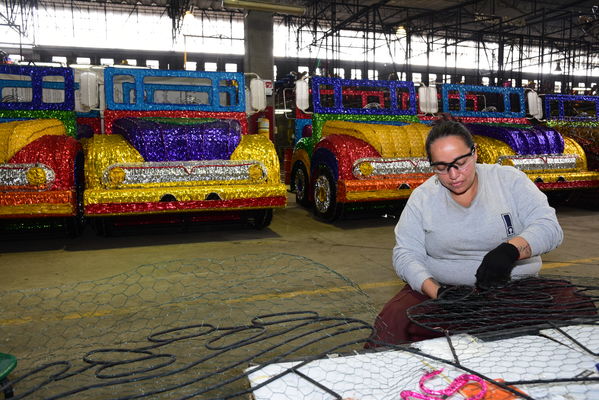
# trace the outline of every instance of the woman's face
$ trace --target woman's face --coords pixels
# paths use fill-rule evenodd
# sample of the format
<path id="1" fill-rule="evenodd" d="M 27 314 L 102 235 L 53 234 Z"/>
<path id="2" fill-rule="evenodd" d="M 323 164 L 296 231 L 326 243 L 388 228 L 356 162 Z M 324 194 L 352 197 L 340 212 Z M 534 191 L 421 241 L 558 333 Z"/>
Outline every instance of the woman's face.
<path id="1" fill-rule="evenodd" d="M 452 135 L 440 138 L 431 143 L 430 148 L 431 165 L 441 184 L 453 193 L 457 195 L 465 194 L 474 184 L 476 175 L 476 170 L 475 166 L 477 157 L 476 153 L 473 148 L 469 148 L 464 140 L 459 136 Z"/>

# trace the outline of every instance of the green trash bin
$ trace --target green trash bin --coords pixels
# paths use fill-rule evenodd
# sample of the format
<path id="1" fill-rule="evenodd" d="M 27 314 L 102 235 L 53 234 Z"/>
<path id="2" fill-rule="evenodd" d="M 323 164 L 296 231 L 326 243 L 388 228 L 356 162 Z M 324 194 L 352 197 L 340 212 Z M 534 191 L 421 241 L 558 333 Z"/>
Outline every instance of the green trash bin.
<path id="1" fill-rule="evenodd" d="M 0 388 L 3 388 L 3 391 L 5 399 L 11 398 L 14 395 L 12 386 L 9 381 L 8 376 L 15 368 L 17 364 L 17 360 L 15 356 L 8 354 L 0 353 Z"/>

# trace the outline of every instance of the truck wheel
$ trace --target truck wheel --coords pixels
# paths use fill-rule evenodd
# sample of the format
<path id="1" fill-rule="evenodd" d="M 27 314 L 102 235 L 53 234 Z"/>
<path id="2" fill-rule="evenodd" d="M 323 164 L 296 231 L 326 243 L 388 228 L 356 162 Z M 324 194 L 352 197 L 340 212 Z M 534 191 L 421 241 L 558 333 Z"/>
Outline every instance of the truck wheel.
<path id="1" fill-rule="evenodd" d="M 296 203 L 300 205 L 305 207 L 309 206 L 309 195 L 308 197 L 309 184 L 308 175 L 305 167 L 302 162 L 297 162 L 294 166 L 292 175 L 293 179 L 293 187 L 295 191 L 296 197 Z"/>
<path id="2" fill-rule="evenodd" d="M 110 217 L 94 217 L 92 221 L 97 235 L 105 237 L 111 237 L 113 232 L 114 227 L 114 223 Z"/>
<path id="3" fill-rule="evenodd" d="M 331 222 L 337 219 L 340 215 L 342 209 L 336 200 L 336 183 L 330 170 L 326 167 L 320 167 L 319 172 L 314 185 L 314 213 L 316 217 L 327 222 Z"/>
<path id="4" fill-rule="evenodd" d="M 255 228 L 253 229 L 261 230 L 269 226 L 272 220 L 273 216 L 273 209 L 264 209 L 262 210 L 257 210 L 252 212 L 252 216 L 249 222 L 250 227 Z"/>

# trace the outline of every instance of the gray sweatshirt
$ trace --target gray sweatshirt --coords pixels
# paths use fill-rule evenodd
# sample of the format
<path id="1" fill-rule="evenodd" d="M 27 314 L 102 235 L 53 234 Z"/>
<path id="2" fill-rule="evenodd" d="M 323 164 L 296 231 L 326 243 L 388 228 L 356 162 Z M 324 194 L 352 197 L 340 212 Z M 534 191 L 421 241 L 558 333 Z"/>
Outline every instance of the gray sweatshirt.
<path id="1" fill-rule="evenodd" d="M 555 210 L 548 205 L 547 198 L 525 174 L 513 167 L 494 164 L 476 164 L 478 179 L 477 194 L 469 207 L 464 207 L 455 202 L 446 188 L 442 186 L 434 175 L 413 191 L 395 228 L 396 244 L 393 250 L 393 264 L 397 274 L 415 290 L 421 291 L 422 283 L 430 277 L 444 284 L 473 286 L 476 280 L 475 274 L 484 256 L 500 244 L 516 236 L 522 236 L 531 246 L 532 257 L 518 261 L 512 272 L 512 279 L 537 274 L 543 264 L 539 255 L 555 249 L 563 240 L 563 232 L 557 220 Z"/>

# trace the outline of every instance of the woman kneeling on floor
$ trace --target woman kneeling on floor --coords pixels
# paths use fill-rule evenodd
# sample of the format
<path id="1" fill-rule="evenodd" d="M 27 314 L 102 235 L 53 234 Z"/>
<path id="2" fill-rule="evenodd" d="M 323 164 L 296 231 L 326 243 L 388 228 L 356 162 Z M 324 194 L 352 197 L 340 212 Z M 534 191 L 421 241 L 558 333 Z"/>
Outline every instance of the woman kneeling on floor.
<path id="1" fill-rule="evenodd" d="M 547 198 L 525 174 L 514 167 L 495 164 L 478 164 L 476 147 L 472 135 L 464 125 L 456 121 L 442 120 L 433 126 L 426 141 L 426 151 L 435 175 L 413 191 L 395 228 L 396 245 L 393 250 L 393 264 L 397 274 L 408 284 L 385 305 L 375 322 L 374 343 L 401 344 L 439 336 L 439 332 L 430 331 L 413 323 L 406 314 L 407 309 L 428 299 L 435 299 L 451 285 L 468 285 L 482 291 L 505 285 L 509 280 L 538 275 L 542 263 L 540 255 L 555 249 L 562 242 L 563 232 L 557 220 L 555 210 L 549 206 Z"/>

